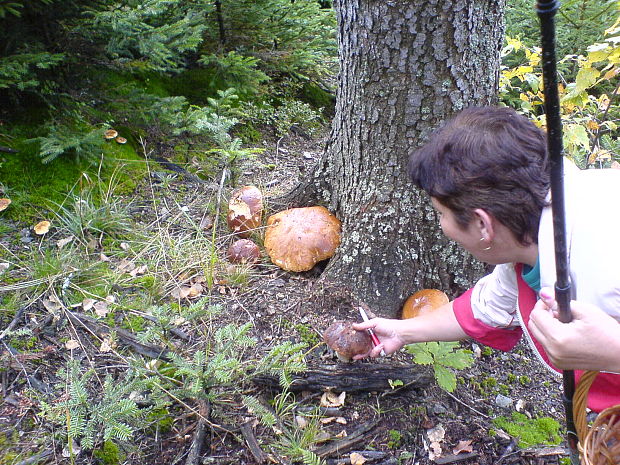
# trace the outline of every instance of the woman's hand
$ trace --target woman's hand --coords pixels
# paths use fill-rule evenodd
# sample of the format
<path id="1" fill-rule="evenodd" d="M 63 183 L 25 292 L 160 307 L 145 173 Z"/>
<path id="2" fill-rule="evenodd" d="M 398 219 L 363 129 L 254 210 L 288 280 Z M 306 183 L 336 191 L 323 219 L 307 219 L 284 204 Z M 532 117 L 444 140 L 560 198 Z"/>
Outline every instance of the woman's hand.
<path id="1" fill-rule="evenodd" d="M 392 354 L 397 351 L 405 345 L 405 343 L 399 334 L 398 329 L 404 325 L 402 320 L 379 318 L 373 318 L 366 322 L 358 323 L 353 324 L 353 328 L 359 331 L 364 331 L 368 329 L 372 329 L 379 340 L 380 344 L 367 353 L 355 356 L 354 359 L 358 360 L 367 357 L 375 358 L 380 356 L 382 350 L 384 350 L 386 355 Z"/>
<path id="2" fill-rule="evenodd" d="M 553 291 L 548 288 L 543 288 L 540 293 L 541 298 L 535 306 L 531 314 L 528 326 L 532 336 L 541 343 L 553 364 L 559 369 L 575 369 L 620 372 L 620 323 L 596 306 L 591 304 L 571 300 L 571 309 L 573 320 L 569 323 L 563 323 L 558 320 L 557 304 L 553 296 Z"/>

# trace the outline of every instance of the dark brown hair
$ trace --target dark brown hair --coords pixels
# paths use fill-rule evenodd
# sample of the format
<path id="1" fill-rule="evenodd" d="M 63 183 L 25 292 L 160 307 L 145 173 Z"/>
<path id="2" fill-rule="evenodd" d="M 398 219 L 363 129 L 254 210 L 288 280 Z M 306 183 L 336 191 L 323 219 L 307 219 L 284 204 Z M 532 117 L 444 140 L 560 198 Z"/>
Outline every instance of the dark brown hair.
<path id="1" fill-rule="evenodd" d="M 481 208 L 490 213 L 513 232 L 517 240 L 524 245 L 537 241 L 539 221 L 549 187 L 549 167 L 545 134 L 525 117 L 506 107 L 473 107 L 464 110 L 433 133 L 429 141 L 410 156 L 408 171 L 413 182 L 454 212 L 457 224 L 465 229 L 472 219 L 474 209 Z"/>

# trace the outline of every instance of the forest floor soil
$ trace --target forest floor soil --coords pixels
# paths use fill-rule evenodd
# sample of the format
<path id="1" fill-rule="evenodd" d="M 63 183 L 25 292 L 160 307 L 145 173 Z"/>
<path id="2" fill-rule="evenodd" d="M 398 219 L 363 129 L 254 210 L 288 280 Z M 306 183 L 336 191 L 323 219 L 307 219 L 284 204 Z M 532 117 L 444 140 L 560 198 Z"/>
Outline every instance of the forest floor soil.
<path id="1" fill-rule="evenodd" d="M 545 369 L 524 342 L 507 354 L 463 341 L 462 347 L 473 351 L 475 362 L 471 368 L 457 372 L 458 382 L 454 393 L 445 392 L 432 380 L 420 386 L 393 386 L 372 390 L 364 389 L 364 375 L 371 364 L 430 372 L 429 367 L 413 365 L 412 356 L 404 352 L 372 361 L 365 360 L 348 364 L 359 372 L 355 379 L 359 387 L 341 396 L 320 426 L 324 440 L 318 448 L 341 442 L 342 446 L 323 456 L 329 465 L 355 463 L 356 452 L 364 457 L 366 465 L 459 463 L 464 465 L 559 464 L 566 456 L 562 446 L 540 444 L 519 448 L 519 438 L 499 429 L 492 420 L 500 416 L 510 418 L 515 410 L 530 418 L 551 417 L 563 424 L 563 412 L 560 398 L 561 380 Z M 265 260 L 253 269 L 248 282 L 241 287 L 218 285 L 213 288 L 213 301 L 224 308 L 218 324 L 253 322 L 252 336 L 259 340 L 259 350 L 287 341 L 318 341 L 306 354 L 309 367 L 331 367 L 337 371 L 342 365 L 320 340 L 322 332 L 336 319 L 358 320 L 354 299 L 345 287 L 321 279 L 322 264 L 303 274 L 282 271 Z M 36 332 L 41 319 L 25 317 L 19 327 L 28 327 L 40 335 L 37 348 L 44 357 L 36 363 L 10 355 L 8 346 L 3 341 L 1 369 L 0 432 L 4 438 L 12 438 L 11 448 L 20 443 L 25 454 L 7 463 L 26 464 L 27 456 L 36 452 L 32 446 L 35 437 L 49 436 L 50 452 L 37 463 L 71 463 L 70 458 L 62 457 L 63 445 L 37 414 L 39 408 L 26 393 L 38 381 L 44 390 L 52 386 L 57 371 L 70 355 L 60 341 L 68 335 L 50 330 Z M 242 164 L 238 185 L 254 184 L 263 190 L 266 201 L 286 192 L 305 176 L 321 155 L 326 140 L 290 136 L 267 144 L 258 158 Z M 204 215 L 199 206 L 219 193 L 218 181 L 198 185 L 179 174 L 167 189 L 159 188 L 155 171 L 132 200 L 134 220 L 151 223 L 158 218 L 164 221 L 162 210 L 152 210 L 153 185 L 162 205 L 189 205 L 188 214 L 200 222 Z M 208 428 L 205 447 L 197 464 L 257 464 L 248 441 L 252 437 L 263 446 L 267 463 L 288 463 L 269 448 L 274 430 L 252 421 L 250 437 Z M 139 451 L 128 449 L 127 463 L 158 464 L 185 464 L 196 427 L 196 417 L 180 410 L 171 429 L 159 435 L 138 437 Z M 303 406 L 318 407 L 325 391 L 318 389 L 303 389 L 295 394 Z M 98 352 L 93 344 L 91 353 L 82 354 L 99 366 L 115 364 L 113 357 Z M 255 395 L 272 396 L 279 389 L 258 383 L 252 388 Z M 252 418 L 240 404 L 236 429 Z M 90 455 L 83 454 L 75 459 L 75 463 L 104 463 Z M 222 258 L 231 239 L 219 240 Z M 41 303 L 30 308 L 28 314 L 37 308 L 46 315 Z M 15 235 L 25 226 L 16 223 Z M 207 342 L 197 339 L 192 342 L 198 346 Z M 222 193 L 226 200 L 231 190 Z"/>

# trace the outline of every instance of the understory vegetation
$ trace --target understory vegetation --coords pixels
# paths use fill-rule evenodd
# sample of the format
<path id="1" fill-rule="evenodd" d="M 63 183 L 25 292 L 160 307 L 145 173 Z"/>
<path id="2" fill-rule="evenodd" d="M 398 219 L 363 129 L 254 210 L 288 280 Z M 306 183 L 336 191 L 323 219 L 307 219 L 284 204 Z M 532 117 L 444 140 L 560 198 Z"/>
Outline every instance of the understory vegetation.
<path id="1" fill-rule="evenodd" d="M 183 438 L 195 432 L 185 424 L 188 418 L 210 431 L 211 443 L 244 442 L 239 424 L 261 425 L 268 441 L 260 448 L 287 463 L 323 464 L 314 447 L 321 442 L 325 407 L 305 408 L 305 399 L 290 389 L 293 376 L 306 370 L 306 356 L 321 343 L 311 328 L 285 318 L 278 323 L 291 336 L 285 341 L 258 340 L 250 313 L 235 303 L 261 276 L 248 265 L 231 265 L 223 257 L 232 237 L 226 228 L 225 195 L 266 148 L 294 135 L 306 141 L 326 131 L 333 111 L 337 65 L 336 24 L 330 2 L 275 0 L 194 1 L 166 0 L 117 1 L 0 0 L 0 198 L 7 199 L 0 214 L 0 367 L 2 413 L 20 419 L 17 428 L 0 427 L 0 463 L 15 464 L 35 456 L 43 463 L 53 449 L 58 463 L 141 463 L 143 437 L 157 441 L 172 430 Z M 561 99 L 566 154 L 582 168 L 620 168 L 620 75 L 620 26 L 617 1 L 572 0 L 564 2 L 559 24 Z M 529 0 L 509 2 L 499 102 L 518 109 L 544 128 L 538 24 Z M 451 345 L 408 347 L 418 363 L 432 365 L 441 387 L 449 391 L 468 380 L 454 371 L 471 365 L 471 355 Z M 556 440 L 556 425 L 515 416 L 521 427 L 550 427 L 536 439 Z M 251 380 L 264 374 L 277 378 L 280 387 L 275 393 L 256 390 Z M 481 395 L 507 394 L 490 382 L 475 385 Z M 48 232 L 36 233 L 32 227 L 45 220 L 51 224 Z M 510 434 L 508 418 L 495 424 Z M 268 172 L 279 167 L 265 163 L 259 169 Z M 178 444 L 191 457 L 191 443 Z M 190 179 L 192 188 L 177 182 Z M 252 238 L 262 241 L 260 229 Z M 521 439 L 528 446 L 538 440 Z M 263 270 L 273 270 L 265 260 Z"/>

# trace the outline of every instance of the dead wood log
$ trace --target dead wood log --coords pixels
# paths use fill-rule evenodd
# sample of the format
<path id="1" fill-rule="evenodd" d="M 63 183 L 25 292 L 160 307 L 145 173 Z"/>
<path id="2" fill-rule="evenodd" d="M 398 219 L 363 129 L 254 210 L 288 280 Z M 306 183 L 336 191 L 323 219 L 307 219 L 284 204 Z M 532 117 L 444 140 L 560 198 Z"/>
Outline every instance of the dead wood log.
<path id="1" fill-rule="evenodd" d="M 428 368 L 417 365 L 403 365 L 368 363 L 345 363 L 340 364 L 309 366 L 304 372 L 293 375 L 293 382 L 289 390 L 296 391 L 322 391 L 332 389 L 339 391 L 354 392 L 383 391 L 392 389 L 390 381 L 400 380 L 404 384 L 398 389 L 411 388 L 420 388 L 427 387 L 433 380 L 432 372 Z M 254 384 L 275 388 L 279 387 L 278 377 L 266 375 L 262 375 L 253 378 Z"/>

